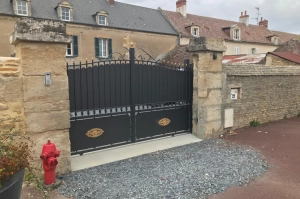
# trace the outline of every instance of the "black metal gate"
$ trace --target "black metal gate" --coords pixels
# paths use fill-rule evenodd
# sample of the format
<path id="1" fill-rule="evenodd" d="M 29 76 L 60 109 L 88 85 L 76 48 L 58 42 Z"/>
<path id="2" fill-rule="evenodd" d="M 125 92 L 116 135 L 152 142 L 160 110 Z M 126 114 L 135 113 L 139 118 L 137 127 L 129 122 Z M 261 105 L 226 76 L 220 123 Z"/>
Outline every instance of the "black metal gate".
<path id="1" fill-rule="evenodd" d="M 183 66 L 173 66 L 162 63 L 140 60 L 136 60 L 134 56 L 134 49 L 130 49 L 130 60 L 114 60 L 86 63 L 80 63 L 67 66 L 69 81 L 70 109 L 71 126 L 70 130 L 71 148 L 72 154 L 81 154 L 92 151 L 138 141 L 182 133 L 191 132 L 192 104 L 192 65 L 186 59 Z"/>

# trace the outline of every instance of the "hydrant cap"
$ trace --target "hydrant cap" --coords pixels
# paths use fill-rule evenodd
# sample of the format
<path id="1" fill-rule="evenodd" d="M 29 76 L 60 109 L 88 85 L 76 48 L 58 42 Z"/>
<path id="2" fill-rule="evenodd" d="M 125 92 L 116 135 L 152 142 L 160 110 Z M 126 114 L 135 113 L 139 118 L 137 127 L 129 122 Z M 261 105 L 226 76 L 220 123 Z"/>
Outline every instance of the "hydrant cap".
<path id="1" fill-rule="evenodd" d="M 51 144 L 51 141 L 49 139 L 47 144 Z"/>

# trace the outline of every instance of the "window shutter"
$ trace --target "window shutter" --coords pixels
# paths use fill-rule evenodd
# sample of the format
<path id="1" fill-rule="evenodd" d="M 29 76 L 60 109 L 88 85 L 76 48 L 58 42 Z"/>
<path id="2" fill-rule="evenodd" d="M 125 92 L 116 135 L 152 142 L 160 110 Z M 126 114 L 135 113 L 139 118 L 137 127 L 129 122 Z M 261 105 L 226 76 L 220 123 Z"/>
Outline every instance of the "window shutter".
<path id="1" fill-rule="evenodd" d="M 108 39 L 108 53 L 110 60 L 112 57 L 112 39 Z"/>
<path id="2" fill-rule="evenodd" d="M 99 39 L 97 38 L 95 38 L 95 57 L 100 57 L 99 52 Z"/>
<path id="3" fill-rule="evenodd" d="M 73 56 L 77 57 L 78 55 L 78 36 L 73 36 Z"/>

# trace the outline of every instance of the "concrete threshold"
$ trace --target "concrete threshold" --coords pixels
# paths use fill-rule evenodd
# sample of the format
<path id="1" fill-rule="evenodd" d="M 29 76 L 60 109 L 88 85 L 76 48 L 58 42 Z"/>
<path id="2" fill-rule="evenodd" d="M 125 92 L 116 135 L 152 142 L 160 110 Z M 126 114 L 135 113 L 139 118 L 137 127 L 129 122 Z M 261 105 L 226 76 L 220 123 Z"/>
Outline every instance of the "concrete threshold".
<path id="1" fill-rule="evenodd" d="M 185 145 L 202 141 L 202 140 L 197 138 L 192 134 L 180 134 L 182 135 L 177 135 L 173 137 L 169 137 L 159 138 L 158 139 L 145 141 L 122 146 L 86 153 L 81 156 L 77 155 L 71 157 L 71 170 L 74 171 L 88 168 L 109 163 L 138 156 L 145 154 L 152 153 L 161 150 L 172 148 L 179 146 Z"/>

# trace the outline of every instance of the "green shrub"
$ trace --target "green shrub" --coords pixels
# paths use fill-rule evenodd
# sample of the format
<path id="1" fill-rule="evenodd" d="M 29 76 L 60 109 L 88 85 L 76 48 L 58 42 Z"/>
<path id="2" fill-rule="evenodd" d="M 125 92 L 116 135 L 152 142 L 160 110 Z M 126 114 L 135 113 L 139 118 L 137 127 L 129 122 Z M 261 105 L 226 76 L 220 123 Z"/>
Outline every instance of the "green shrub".
<path id="1" fill-rule="evenodd" d="M 260 122 L 257 118 L 255 119 L 254 120 L 250 122 L 250 126 L 252 126 L 256 127 L 260 125 Z"/>

